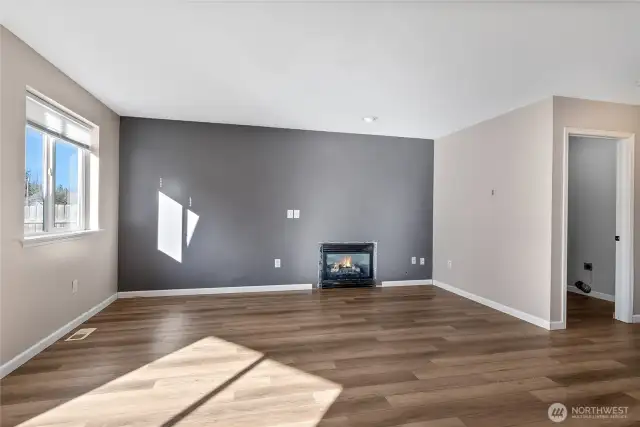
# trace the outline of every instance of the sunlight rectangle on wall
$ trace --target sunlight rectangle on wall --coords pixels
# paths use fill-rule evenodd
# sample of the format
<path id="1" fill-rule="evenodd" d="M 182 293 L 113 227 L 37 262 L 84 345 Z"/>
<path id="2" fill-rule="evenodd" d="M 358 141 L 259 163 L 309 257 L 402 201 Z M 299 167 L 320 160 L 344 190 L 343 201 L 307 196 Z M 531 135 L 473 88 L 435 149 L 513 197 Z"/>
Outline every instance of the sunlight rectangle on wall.
<path id="1" fill-rule="evenodd" d="M 190 210 L 187 210 L 187 219 L 186 244 L 188 248 L 192 238 L 197 224 L 199 220 L 199 215 L 196 214 Z"/>
<path id="2" fill-rule="evenodd" d="M 158 236 L 157 249 L 179 262 L 182 262 L 183 209 L 181 204 L 172 199 L 161 192 L 158 192 Z"/>

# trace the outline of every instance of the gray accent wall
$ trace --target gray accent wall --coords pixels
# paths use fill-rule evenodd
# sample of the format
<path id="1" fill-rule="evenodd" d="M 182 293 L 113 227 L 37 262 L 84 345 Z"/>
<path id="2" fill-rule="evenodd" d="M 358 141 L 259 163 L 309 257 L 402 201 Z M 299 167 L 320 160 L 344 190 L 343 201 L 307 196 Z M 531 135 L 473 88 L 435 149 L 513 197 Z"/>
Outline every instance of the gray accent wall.
<path id="1" fill-rule="evenodd" d="M 378 280 L 431 279 L 432 269 L 433 187 L 434 146 L 431 140 L 148 119 L 121 118 L 119 241 L 119 291 L 129 291 L 316 283 L 319 256 L 318 243 L 326 241 L 378 241 Z M 199 220 L 189 246 L 183 242 L 182 263 L 158 251 L 158 190 L 198 215 Z M 300 209 L 300 219 L 286 219 L 287 209 Z M 410 264 L 413 256 L 426 258 L 426 265 Z M 274 258 L 281 258 L 282 268 L 274 268 Z"/>
<path id="2" fill-rule="evenodd" d="M 568 236 L 567 269 L 568 285 L 573 285 L 578 279 L 591 284 L 593 291 L 613 296 L 615 292 L 616 243 L 614 239 L 616 232 L 616 169 L 617 141 L 609 139 L 582 137 L 570 137 L 569 142 L 568 198 Z M 584 271 L 584 262 L 593 263 L 593 272 Z"/>

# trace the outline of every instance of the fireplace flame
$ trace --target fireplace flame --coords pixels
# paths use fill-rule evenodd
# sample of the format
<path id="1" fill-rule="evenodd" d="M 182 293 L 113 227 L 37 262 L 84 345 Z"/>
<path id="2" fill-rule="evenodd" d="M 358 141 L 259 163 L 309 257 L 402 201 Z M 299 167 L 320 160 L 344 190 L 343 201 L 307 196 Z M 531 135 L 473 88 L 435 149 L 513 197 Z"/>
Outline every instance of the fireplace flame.
<path id="1" fill-rule="evenodd" d="M 352 260 L 351 256 L 345 256 L 345 257 L 341 259 L 341 260 L 334 263 L 331 267 L 331 272 L 335 272 L 334 273 L 338 272 L 342 269 L 346 268 L 350 269 L 354 269 L 356 267 L 352 264 Z"/>

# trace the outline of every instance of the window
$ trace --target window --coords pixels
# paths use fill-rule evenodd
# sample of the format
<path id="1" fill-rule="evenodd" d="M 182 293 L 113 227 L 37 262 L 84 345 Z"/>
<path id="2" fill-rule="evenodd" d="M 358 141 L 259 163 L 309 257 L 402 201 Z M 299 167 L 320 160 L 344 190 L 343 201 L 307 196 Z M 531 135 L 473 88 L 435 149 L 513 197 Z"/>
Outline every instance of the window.
<path id="1" fill-rule="evenodd" d="M 87 169 L 90 146 L 91 128 L 29 92 L 27 98 L 25 140 L 24 235 L 48 233 L 61 233 L 86 229 L 87 178 Z"/>

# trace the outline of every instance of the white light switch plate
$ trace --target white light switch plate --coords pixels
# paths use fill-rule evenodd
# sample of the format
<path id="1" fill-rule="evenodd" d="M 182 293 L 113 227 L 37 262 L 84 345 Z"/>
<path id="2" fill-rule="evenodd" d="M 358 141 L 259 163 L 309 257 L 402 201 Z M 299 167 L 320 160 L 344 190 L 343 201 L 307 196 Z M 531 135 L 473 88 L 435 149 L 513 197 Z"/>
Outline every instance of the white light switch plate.
<path id="1" fill-rule="evenodd" d="M 420 258 L 420 265 L 425 265 L 425 258 Z"/>
<path id="2" fill-rule="evenodd" d="M 294 210 L 293 213 L 293 218 L 295 219 L 299 219 L 300 217 L 300 210 Z"/>
<path id="3" fill-rule="evenodd" d="M 416 257 L 412 257 L 411 260 L 411 264 L 415 265 L 417 260 Z"/>
<path id="4" fill-rule="evenodd" d="M 78 280 L 76 279 L 72 281 L 72 293 L 76 293 L 78 290 Z"/>
<path id="5" fill-rule="evenodd" d="M 275 258 L 274 263 L 275 268 L 280 268 L 281 266 L 281 261 L 280 259 L 276 259 Z"/>
<path id="6" fill-rule="evenodd" d="M 294 211 L 292 210 L 287 210 L 287 218 L 290 219 L 294 218 Z"/>

